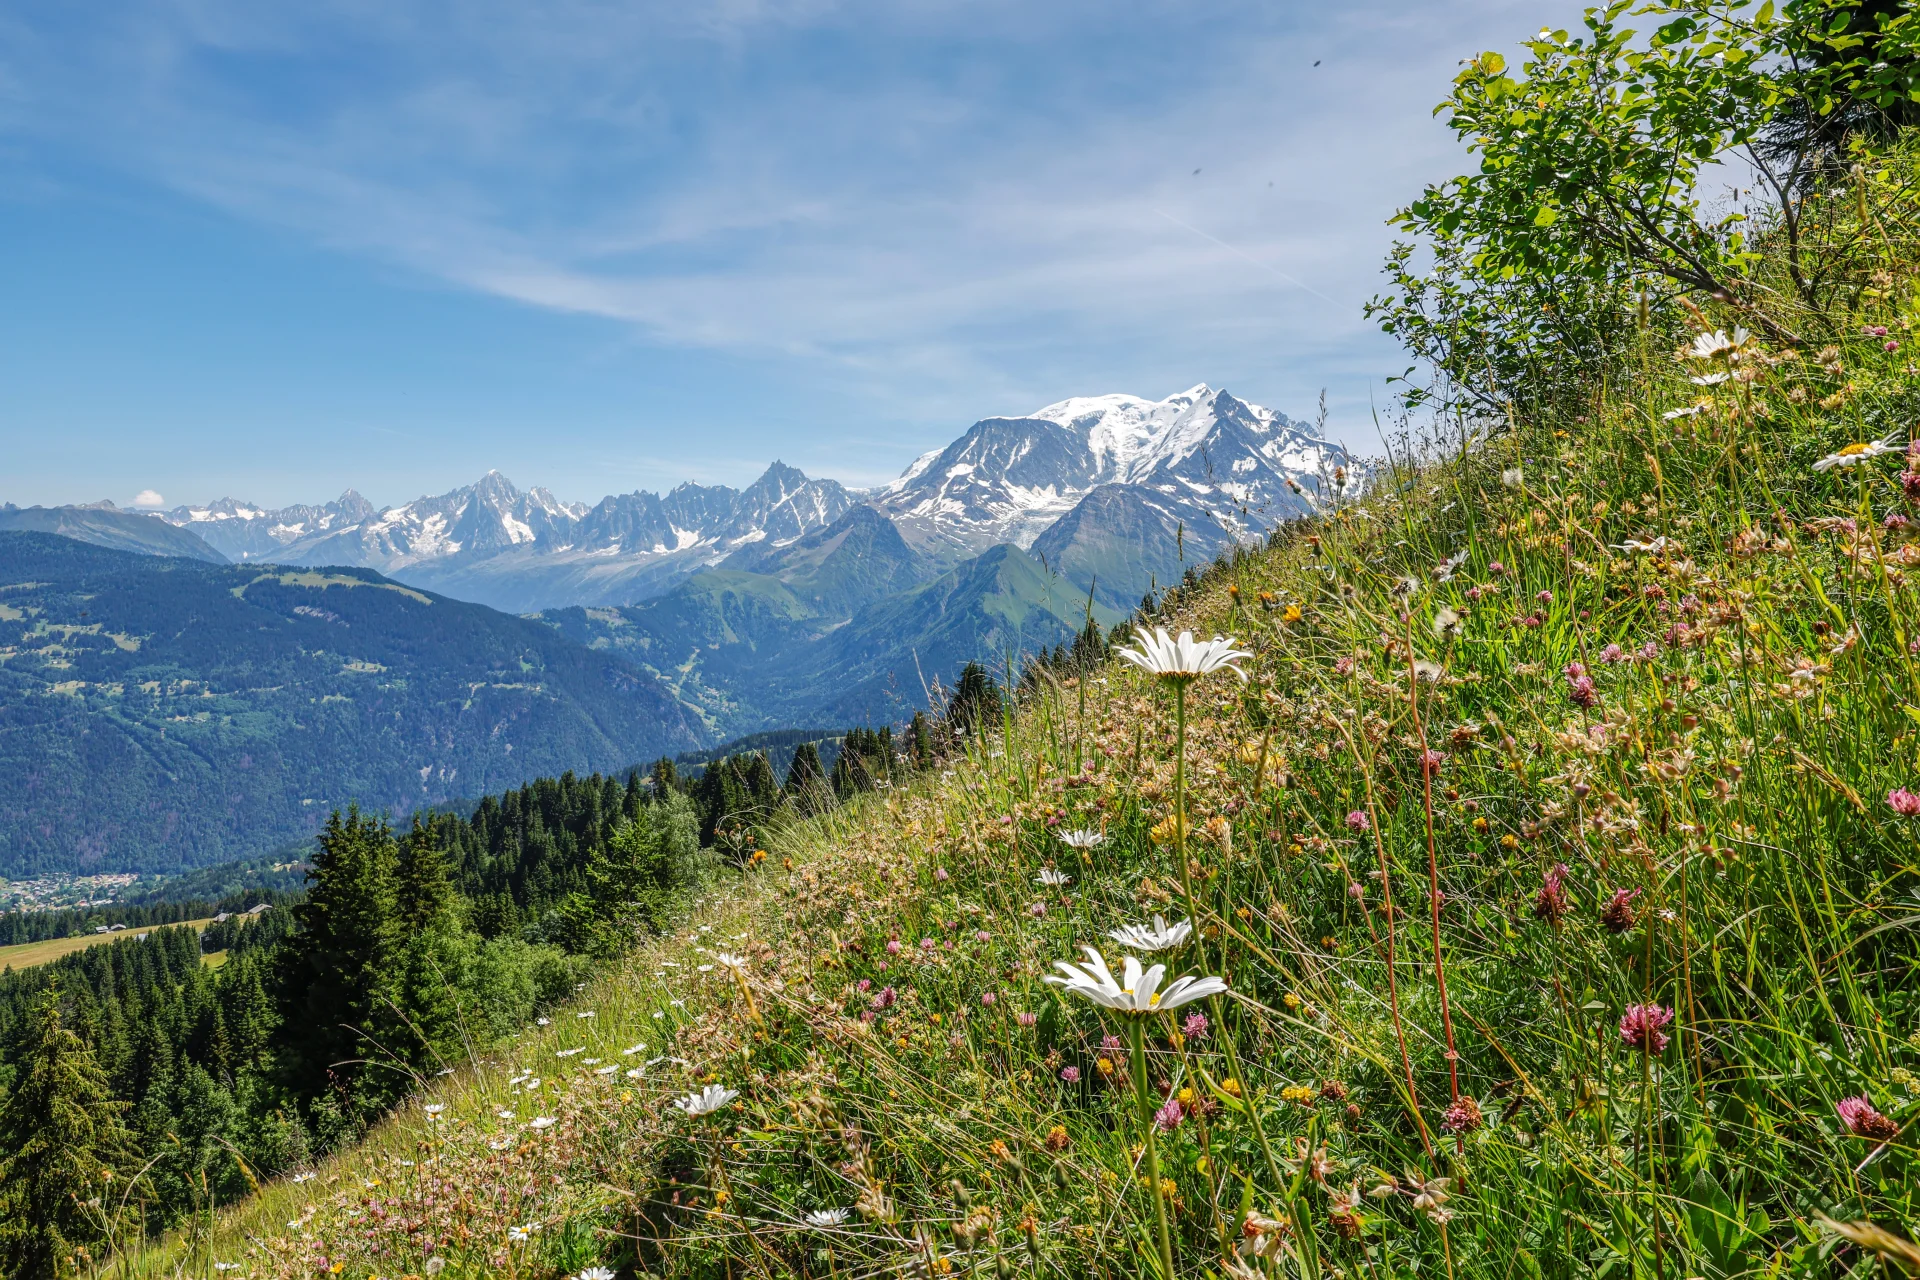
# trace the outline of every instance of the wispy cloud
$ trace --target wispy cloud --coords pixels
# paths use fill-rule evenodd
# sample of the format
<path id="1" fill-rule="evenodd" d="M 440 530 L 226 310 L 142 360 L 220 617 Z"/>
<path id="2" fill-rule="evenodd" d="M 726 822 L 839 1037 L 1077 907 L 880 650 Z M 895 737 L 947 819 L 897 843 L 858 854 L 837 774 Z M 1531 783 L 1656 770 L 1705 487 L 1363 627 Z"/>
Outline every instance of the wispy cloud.
<path id="1" fill-rule="evenodd" d="M 801 365 L 872 400 L 878 418 L 1013 411 L 1063 394 L 1125 389 L 1157 394 L 1195 380 L 1253 376 L 1292 409 L 1328 380 L 1352 404 L 1394 356 L 1363 320 L 1394 205 L 1461 162 L 1429 111 L 1463 56 L 1526 34 L 1540 7 L 1502 0 L 1443 5 L 1104 4 L 752 2 L 649 6 L 582 0 L 540 6 L 344 0 L 305 6 L 176 0 L 19 27 L 0 62 L 0 129 L 31 143 L 54 143 L 312 242 L 529 306 L 610 319 L 650 344 L 718 349 Z"/>

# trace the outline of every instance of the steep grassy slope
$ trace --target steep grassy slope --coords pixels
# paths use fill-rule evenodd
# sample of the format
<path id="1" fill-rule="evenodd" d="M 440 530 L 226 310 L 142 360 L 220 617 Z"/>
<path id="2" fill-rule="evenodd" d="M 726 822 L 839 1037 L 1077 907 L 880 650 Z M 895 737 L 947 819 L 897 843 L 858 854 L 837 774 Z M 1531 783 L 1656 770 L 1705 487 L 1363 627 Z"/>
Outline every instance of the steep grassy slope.
<path id="1" fill-rule="evenodd" d="M 705 734 L 655 680 L 622 661 L 575 646 L 545 626 L 396 584 L 368 570 L 283 570 L 128 554 L 45 534 L 0 533 L 0 874 L 19 875 L 39 870 L 180 870 L 265 850 L 312 833 L 332 808 L 350 803 L 407 810 L 572 770 L 612 769 L 701 743 Z"/>
<path id="2" fill-rule="evenodd" d="M 656 1275 L 1155 1274 L 1155 1213 L 1133 1085 L 1144 1076 L 1181 1274 L 1829 1276 L 1862 1260 L 1820 1216 L 1912 1233 L 1920 1207 L 1907 1123 L 1920 1111 L 1920 951 L 1915 942 L 1920 625 L 1912 473 L 1863 445 L 1906 417 L 1911 381 L 1896 339 L 1867 332 L 1812 360 L 1753 344 L 1703 360 L 1645 350 L 1639 376 L 1595 391 L 1581 419 L 1528 421 L 1468 455 L 1383 475 L 1373 496 L 1299 527 L 1273 550 L 1218 565 L 1162 619 L 1243 637 L 1248 684 L 1223 673 L 1194 685 L 1186 703 L 1184 775 L 1170 693 L 1127 666 L 1039 698 L 936 783 L 767 834 L 771 855 L 709 926 L 652 948 L 504 1060 L 476 1065 L 373 1142 L 219 1225 L 206 1246 L 148 1256 L 146 1275 L 239 1259 L 249 1275 L 418 1273 L 436 1256 L 450 1275 L 560 1276 L 597 1262 Z M 1143 1055 L 1128 1049 L 1125 1020 L 1041 983 L 1051 964 L 1091 944 L 1119 960 L 1108 930 L 1193 909 L 1200 931 L 1157 958 L 1229 981 L 1232 998 L 1148 1019 Z M 1920 300 L 1904 273 L 1857 321 L 1908 334 Z M 672 1100 L 709 1082 L 741 1091 L 712 1116 L 688 1118 Z M 1190 814 L 1184 867 L 1173 801 L 1184 776 Z M 1060 840 L 1064 829 L 1099 830 L 1105 842 L 1082 851 Z M 1699 385 L 1720 363 L 1756 376 Z"/>

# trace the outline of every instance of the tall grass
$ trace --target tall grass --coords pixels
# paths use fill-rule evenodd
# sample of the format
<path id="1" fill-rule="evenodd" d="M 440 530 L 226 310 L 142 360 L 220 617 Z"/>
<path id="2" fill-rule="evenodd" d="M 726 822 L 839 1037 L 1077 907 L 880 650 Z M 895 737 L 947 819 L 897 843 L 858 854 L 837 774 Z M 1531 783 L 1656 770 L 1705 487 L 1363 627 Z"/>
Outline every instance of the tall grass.
<path id="1" fill-rule="evenodd" d="M 1167 623 L 1234 634 L 1255 652 L 1247 685 L 1222 676 L 1191 687 L 1181 735 L 1171 697 L 1119 664 L 1083 684 L 1050 684 L 940 777 L 768 835 L 769 856 L 725 901 L 609 978 L 505 1058 L 474 1066 L 380 1132 L 300 1185 L 278 1184 L 193 1239 L 123 1264 L 135 1275 L 562 1275 L 593 1265 L 658 1276 L 1151 1275 L 1164 1271 L 1144 1169 L 1138 1090 L 1162 1107 L 1157 1153 L 1180 1275 L 1829 1276 L 1875 1264 L 1822 1218 L 1914 1234 L 1920 816 L 1920 615 L 1911 574 L 1920 552 L 1905 444 L 1915 421 L 1913 199 L 1869 173 L 1850 234 L 1855 291 L 1821 351 L 1746 347 L 1697 359 L 1645 343 L 1567 419 L 1515 420 L 1465 453 L 1386 463 L 1364 497 L 1217 564 L 1168 606 Z M 1234 991 L 1209 1017 L 1154 1020 L 1137 1052 L 1122 1027 L 1041 982 L 1049 967 L 1119 925 L 1185 909 L 1189 881 L 1200 935 L 1168 963 L 1222 974 Z M 670 1099 L 708 1081 L 742 1091 L 723 1112 L 689 1121 Z M 1887 437 L 1894 454 L 1815 471 L 1835 450 Z M 746 958 L 747 995 L 700 947 Z M 649 1063 L 632 1081 L 617 1050 L 644 1040 Z M 1100 830 L 1107 842 L 1082 851 L 1058 839 L 1062 829 Z M 1739 316 L 1707 308 L 1695 327 L 1732 333 Z M 1191 831 L 1172 816 L 1181 766 Z M 529 1097 L 517 1067 L 550 1079 Z"/>

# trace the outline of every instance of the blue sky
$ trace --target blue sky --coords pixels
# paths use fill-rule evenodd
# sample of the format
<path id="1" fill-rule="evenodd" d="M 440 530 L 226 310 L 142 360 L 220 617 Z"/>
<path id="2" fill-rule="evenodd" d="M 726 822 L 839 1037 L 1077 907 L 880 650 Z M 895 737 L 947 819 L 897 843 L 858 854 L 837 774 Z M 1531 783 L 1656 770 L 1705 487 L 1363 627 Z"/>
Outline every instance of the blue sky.
<path id="1" fill-rule="evenodd" d="M 1363 448 L 1374 438 L 1369 408 L 1406 361 L 1364 321 L 1393 207 L 1465 162 L 1431 112 L 1461 59 L 1573 17 L 1571 4 L 1100 0 L 1096 3 L 554 0 L 540 5 L 400 0 L 157 0 L 107 7 L 20 0 L 0 17 L 0 500 L 200 502 L 227 495 L 269 504 L 327 500 L 352 485 L 380 505 L 447 490 L 492 468 L 574 500 L 695 480 L 745 484 L 773 457 L 856 485 L 879 482 L 978 418 L 1110 390 L 1160 397 L 1202 380 L 1300 417 L 1327 388 L 1333 434 Z"/>

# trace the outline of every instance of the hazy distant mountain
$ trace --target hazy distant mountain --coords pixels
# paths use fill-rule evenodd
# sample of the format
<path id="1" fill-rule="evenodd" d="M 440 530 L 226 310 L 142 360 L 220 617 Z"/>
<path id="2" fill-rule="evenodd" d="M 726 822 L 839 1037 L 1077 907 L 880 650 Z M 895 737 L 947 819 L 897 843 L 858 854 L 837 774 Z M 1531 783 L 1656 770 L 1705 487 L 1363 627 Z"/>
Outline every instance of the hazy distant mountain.
<path id="1" fill-rule="evenodd" d="M 377 512 L 351 489 L 333 504 L 271 510 L 228 499 L 201 508 L 181 507 L 164 514 L 168 522 L 194 531 L 236 560 L 264 560 L 293 565 L 352 565 L 374 568 L 419 586 L 516 613 L 567 604 L 622 603 L 657 595 L 678 580 L 756 542 L 782 544 L 833 521 L 855 502 L 837 482 L 814 480 L 777 461 L 747 490 L 686 484 L 662 496 L 642 492 L 608 496 L 595 505 L 561 502 L 543 488 L 521 491 L 496 471 L 472 485 Z"/>
<path id="2" fill-rule="evenodd" d="M 59 535 L 95 545 L 149 555 L 178 556 L 215 563 L 227 564 L 227 557 L 188 530 L 175 527 L 144 514 L 120 511 L 111 501 L 84 506 L 19 508 L 10 503 L 0 506 L 0 531 L 39 532 Z"/>
<path id="3" fill-rule="evenodd" d="M 687 708 L 649 675 L 610 655 L 588 651 L 536 622 L 430 594 L 358 568 L 275 570 L 121 552 L 43 533 L 0 535 L 0 700 L 0 876 L 55 870 L 175 870 L 248 855 L 312 833 L 336 805 L 399 810 L 486 793 L 564 771 L 613 770 L 711 741 Z"/>

